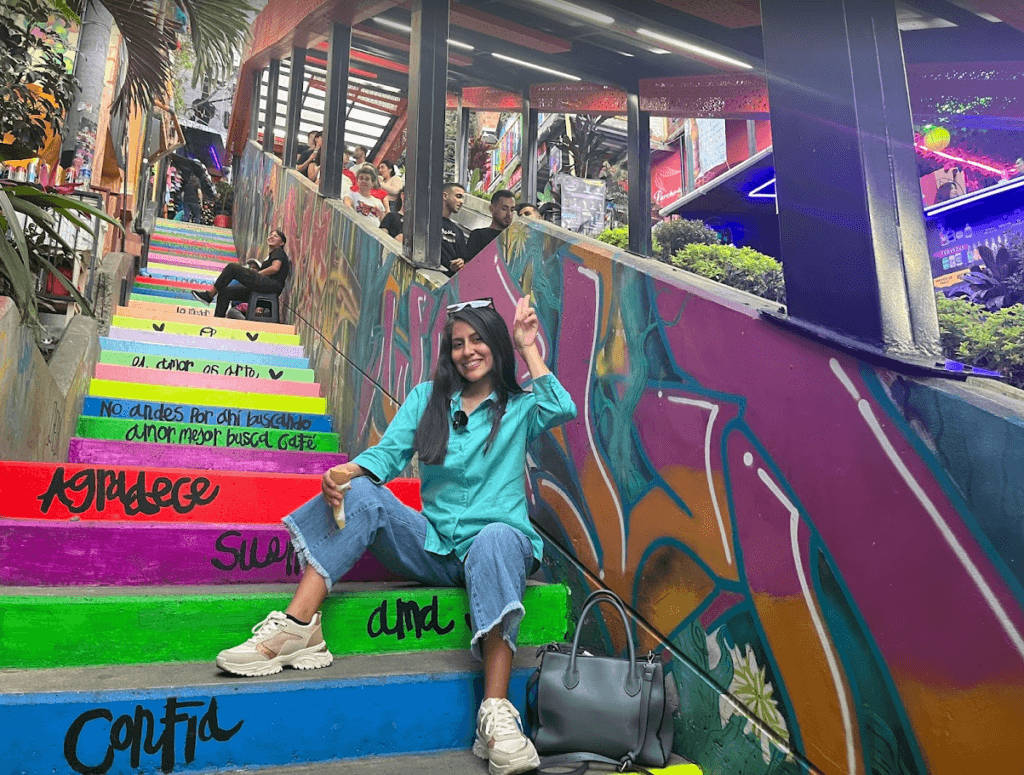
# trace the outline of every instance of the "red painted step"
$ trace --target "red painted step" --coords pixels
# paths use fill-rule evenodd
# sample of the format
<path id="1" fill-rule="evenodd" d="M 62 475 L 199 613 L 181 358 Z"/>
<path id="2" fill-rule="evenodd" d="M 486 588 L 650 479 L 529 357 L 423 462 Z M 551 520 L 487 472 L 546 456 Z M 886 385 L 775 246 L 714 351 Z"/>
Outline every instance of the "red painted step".
<path id="1" fill-rule="evenodd" d="M 282 474 L 118 466 L 97 464 L 12 462 L 0 462 L 0 518 L 63 520 L 67 519 L 147 522 L 273 524 L 320 492 L 320 475 Z M 402 479 L 387 485 L 403 502 L 417 509 L 421 508 L 418 479 Z"/>

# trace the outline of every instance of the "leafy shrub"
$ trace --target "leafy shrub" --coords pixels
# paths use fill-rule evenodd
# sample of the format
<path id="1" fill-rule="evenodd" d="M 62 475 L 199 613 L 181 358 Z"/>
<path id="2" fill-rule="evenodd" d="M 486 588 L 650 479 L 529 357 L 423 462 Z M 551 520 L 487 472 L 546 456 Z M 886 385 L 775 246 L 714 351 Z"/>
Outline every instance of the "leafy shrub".
<path id="1" fill-rule="evenodd" d="M 597 240 L 606 243 L 623 250 L 627 250 L 629 245 L 628 238 L 628 228 L 623 227 L 619 228 L 607 229 L 596 236 Z M 657 239 L 653 237 L 652 242 L 653 251 L 656 256 L 659 252 L 660 246 Z"/>
<path id="2" fill-rule="evenodd" d="M 987 246 L 983 245 L 977 248 L 984 264 L 973 269 L 962 277 L 964 285 L 951 292 L 950 297 L 966 297 L 969 301 L 983 306 L 990 312 L 1024 302 L 1024 268 L 1020 256 L 1016 255 L 1005 247 L 1001 247 L 995 253 Z"/>
<path id="3" fill-rule="evenodd" d="M 658 246 L 655 257 L 666 263 L 672 263 L 675 255 L 689 244 L 715 245 L 721 242 L 719 235 L 699 220 L 676 219 L 663 222 L 654 228 L 653 235 Z"/>
<path id="4" fill-rule="evenodd" d="M 937 305 L 942 346 L 945 357 L 965 363 L 1000 372 L 1009 384 L 1024 389 L 1024 305 L 1017 304 L 992 312 L 963 298 L 947 298 L 941 294 L 937 294 Z"/>
<path id="5" fill-rule="evenodd" d="M 773 258 L 747 247 L 739 248 L 732 245 L 704 244 L 690 244 L 672 256 L 671 263 L 675 266 L 773 301 L 785 303 L 785 289 L 781 265 Z"/>

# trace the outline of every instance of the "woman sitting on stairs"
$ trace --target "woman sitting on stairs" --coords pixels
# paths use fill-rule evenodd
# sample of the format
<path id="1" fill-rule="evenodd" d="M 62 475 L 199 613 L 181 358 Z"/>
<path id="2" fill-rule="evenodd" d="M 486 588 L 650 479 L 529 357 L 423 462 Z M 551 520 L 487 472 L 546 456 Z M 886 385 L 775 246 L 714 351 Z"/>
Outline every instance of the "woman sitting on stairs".
<path id="1" fill-rule="evenodd" d="M 225 317 L 230 301 L 247 301 L 253 291 L 279 294 L 283 291 L 290 269 L 290 261 L 284 249 L 286 238 L 281 229 L 273 229 L 268 236 L 269 256 L 256 269 L 245 267 L 238 263 L 230 263 L 226 265 L 212 285 L 202 291 L 191 291 L 191 295 L 196 299 L 207 304 L 211 303 L 216 298 L 215 317 Z M 233 281 L 237 281 L 238 285 L 229 285 Z"/>
<path id="2" fill-rule="evenodd" d="M 450 305 L 434 379 L 414 387 L 377 445 L 323 474 L 322 494 L 283 519 L 305 571 L 286 611 L 273 612 L 253 629 L 253 638 L 218 655 L 216 665 L 229 673 L 248 676 L 273 674 L 288 666 L 303 669 L 325 667 L 334 660 L 322 636 L 320 608 L 332 585 L 353 566 L 367 548 L 389 569 L 407 579 L 434 586 L 458 586 L 467 588 L 472 630 L 471 653 L 484 662 L 484 698 L 478 713 L 474 754 L 489 761 L 490 775 L 512 775 L 538 767 L 539 759 L 531 741 L 523 734 L 519 715 L 507 697 L 519 625 L 525 612 L 522 602 L 527 576 L 539 567 L 543 543 L 528 519 L 525 485 L 526 446 L 535 436 L 576 416 L 573 400 L 542 361 L 536 341 L 540 324 L 527 295 L 517 303 L 512 338 L 490 299 Z M 401 474 L 416 452 L 419 456 L 423 513 L 402 504 L 383 484 Z M 532 392 L 524 391 L 516 381 L 513 342 L 533 377 Z"/>

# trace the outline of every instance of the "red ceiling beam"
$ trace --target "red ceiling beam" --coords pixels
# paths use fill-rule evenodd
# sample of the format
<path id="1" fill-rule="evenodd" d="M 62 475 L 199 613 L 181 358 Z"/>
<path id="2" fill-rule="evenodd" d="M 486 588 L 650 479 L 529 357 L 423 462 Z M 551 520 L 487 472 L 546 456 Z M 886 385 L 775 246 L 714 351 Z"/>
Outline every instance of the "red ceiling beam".
<path id="1" fill-rule="evenodd" d="M 644 79 L 640 81 L 640 109 L 654 116 L 670 116 L 696 118 L 761 119 L 769 118 L 768 92 L 764 77 L 754 73 L 739 73 L 659 79 Z"/>

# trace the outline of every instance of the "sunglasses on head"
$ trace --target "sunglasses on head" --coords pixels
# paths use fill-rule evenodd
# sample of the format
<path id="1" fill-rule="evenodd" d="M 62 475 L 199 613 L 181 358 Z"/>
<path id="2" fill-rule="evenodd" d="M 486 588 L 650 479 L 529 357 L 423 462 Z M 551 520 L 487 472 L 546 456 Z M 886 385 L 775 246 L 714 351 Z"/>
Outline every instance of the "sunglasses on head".
<path id="1" fill-rule="evenodd" d="M 456 303 L 448 305 L 446 309 L 449 316 L 467 308 L 477 309 L 488 308 L 494 309 L 493 298 L 486 298 Z"/>

